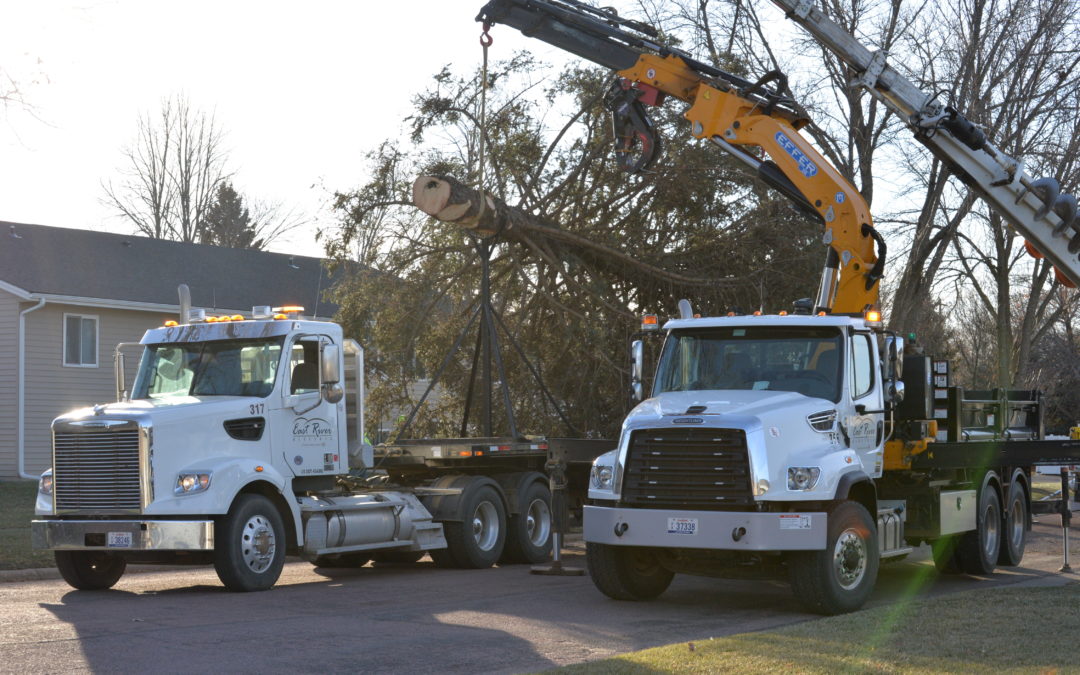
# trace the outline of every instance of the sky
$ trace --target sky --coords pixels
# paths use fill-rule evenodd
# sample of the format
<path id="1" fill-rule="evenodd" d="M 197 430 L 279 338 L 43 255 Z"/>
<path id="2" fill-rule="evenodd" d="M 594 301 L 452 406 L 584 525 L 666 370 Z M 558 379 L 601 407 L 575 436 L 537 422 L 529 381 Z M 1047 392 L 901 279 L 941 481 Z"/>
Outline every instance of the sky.
<path id="1" fill-rule="evenodd" d="M 134 229 L 103 203 L 103 182 L 118 179 L 125 164 L 123 150 L 134 142 L 139 115 L 158 112 L 164 99 L 182 92 L 194 108 L 213 113 L 223 133 L 237 190 L 245 196 L 305 213 L 311 224 L 272 244 L 270 250 L 316 256 L 322 252 L 314 237 L 316 228 L 332 226 L 336 220 L 328 207 L 332 194 L 361 185 L 365 177 L 365 155 L 383 140 L 398 136 L 412 99 L 446 63 L 464 72 L 481 64 L 480 24 L 473 22 L 483 0 L 330 1 L 166 0 L 1 0 L 0 5 L 0 74 L 17 80 L 33 111 L 10 106 L 0 112 L 0 220 L 130 234 Z M 563 53 L 507 27 L 494 27 L 491 59 L 503 58 L 524 47 L 546 61 L 565 60 Z"/>

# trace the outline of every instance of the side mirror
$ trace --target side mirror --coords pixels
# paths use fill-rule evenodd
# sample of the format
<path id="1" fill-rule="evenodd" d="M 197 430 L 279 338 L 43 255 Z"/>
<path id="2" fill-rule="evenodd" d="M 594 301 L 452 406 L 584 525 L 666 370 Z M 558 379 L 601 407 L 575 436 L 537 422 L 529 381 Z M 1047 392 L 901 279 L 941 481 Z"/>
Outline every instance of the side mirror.
<path id="1" fill-rule="evenodd" d="M 323 386 L 322 392 L 322 396 L 328 403 L 335 404 L 342 400 L 344 396 L 344 388 L 338 383 L 328 383 Z"/>
<path id="2" fill-rule="evenodd" d="M 334 344 L 324 343 L 321 349 L 321 383 L 324 385 L 338 384 L 341 380 L 340 365 L 340 348 Z"/>
<path id="3" fill-rule="evenodd" d="M 886 374 L 893 373 L 890 379 L 897 380 L 902 380 L 903 370 L 903 355 L 905 344 L 905 340 L 903 337 L 890 335 L 885 337 L 886 353 Z"/>
<path id="4" fill-rule="evenodd" d="M 888 393 L 894 406 L 898 406 L 904 400 L 905 390 L 905 383 L 901 380 L 897 380 L 890 383 Z"/>
<path id="5" fill-rule="evenodd" d="M 643 387 L 644 357 L 643 342 L 640 340 L 634 340 L 631 346 L 631 382 L 633 398 L 637 401 L 641 401 L 644 397 Z"/>

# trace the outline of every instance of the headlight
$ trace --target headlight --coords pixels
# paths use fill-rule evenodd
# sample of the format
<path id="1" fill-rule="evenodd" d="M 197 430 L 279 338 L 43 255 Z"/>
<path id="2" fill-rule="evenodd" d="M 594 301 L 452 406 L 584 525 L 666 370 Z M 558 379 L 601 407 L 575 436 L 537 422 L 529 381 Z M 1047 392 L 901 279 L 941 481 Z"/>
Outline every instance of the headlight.
<path id="1" fill-rule="evenodd" d="M 43 472 L 39 479 L 38 489 L 41 494 L 51 495 L 53 491 L 53 471 L 51 468 Z"/>
<path id="2" fill-rule="evenodd" d="M 184 495 L 196 493 L 204 491 L 209 487 L 212 473 L 181 473 L 178 476 L 174 490 L 174 495 Z"/>
<path id="3" fill-rule="evenodd" d="M 814 489 L 818 481 L 820 474 L 820 468 L 816 467 L 788 467 L 788 473 L 787 484 L 788 490 L 797 491 L 806 491 Z"/>
<path id="4" fill-rule="evenodd" d="M 608 490 L 612 489 L 614 478 L 614 470 L 612 466 L 606 465 L 593 465 L 591 473 L 591 484 L 593 488 Z"/>

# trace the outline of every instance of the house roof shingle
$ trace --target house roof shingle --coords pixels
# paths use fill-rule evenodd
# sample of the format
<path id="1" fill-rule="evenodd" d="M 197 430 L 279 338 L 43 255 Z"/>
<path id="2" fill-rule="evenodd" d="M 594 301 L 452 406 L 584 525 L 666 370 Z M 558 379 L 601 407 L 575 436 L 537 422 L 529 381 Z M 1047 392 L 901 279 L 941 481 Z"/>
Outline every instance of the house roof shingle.
<path id="1" fill-rule="evenodd" d="M 0 221 L 0 280 L 31 294 L 174 306 L 178 304 L 177 286 L 182 283 L 189 285 L 193 306 L 222 310 L 245 311 L 256 305 L 303 305 L 308 316 L 331 317 L 338 307 L 321 299 L 322 292 L 335 281 L 325 269 L 320 258 L 177 242 L 137 236 Z"/>

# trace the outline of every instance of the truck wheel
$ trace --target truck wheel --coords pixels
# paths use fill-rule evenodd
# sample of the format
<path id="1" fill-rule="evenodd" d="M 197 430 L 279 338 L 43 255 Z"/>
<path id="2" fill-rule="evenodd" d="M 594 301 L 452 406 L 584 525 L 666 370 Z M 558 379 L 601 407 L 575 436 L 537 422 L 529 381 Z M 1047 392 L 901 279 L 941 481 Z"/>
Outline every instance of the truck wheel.
<path id="1" fill-rule="evenodd" d="M 472 481 L 465 489 L 461 497 L 463 522 L 444 521 L 444 532 L 448 549 L 430 552 L 439 567 L 454 567 L 472 569 L 486 568 L 495 564 L 503 553 L 506 537 L 506 512 L 502 501 L 496 489 L 486 482 Z"/>
<path id="2" fill-rule="evenodd" d="M 542 563 L 550 557 L 552 548 L 552 529 L 551 494 L 549 489 L 541 482 L 536 481 L 518 495 L 518 513 L 510 518 L 508 533 L 505 549 L 501 560 L 510 563 Z"/>
<path id="3" fill-rule="evenodd" d="M 790 581 L 795 595 L 802 604 L 812 611 L 830 615 L 845 613 L 859 609 L 866 601 L 875 583 L 879 565 L 879 550 L 875 526 L 867 509 L 861 504 L 851 501 L 843 501 L 830 511 L 828 517 L 828 532 L 826 548 L 820 551 L 799 551 L 790 553 L 788 560 Z"/>
<path id="4" fill-rule="evenodd" d="M 961 572 L 957 554 L 957 537 L 953 536 L 945 536 L 931 542 L 931 552 L 933 561 L 936 569 L 939 573 L 947 575 L 955 575 Z"/>
<path id="5" fill-rule="evenodd" d="M 1028 509 L 1026 495 L 1022 483 L 1014 480 L 1009 490 L 1006 506 L 1002 522 L 1002 539 L 997 561 L 1000 566 L 1018 566 L 1021 562 L 1025 551 L 1028 514 Z"/>
<path id="6" fill-rule="evenodd" d="M 330 568 L 355 568 L 364 566 L 370 559 L 367 554 L 359 553 L 344 553 L 342 554 L 330 554 L 317 556 L 311 563 L 317 567 Z"/>
<path id="7" fill-rule="evenodd" d="M 675 574 L 660 564 L 654 552 L 647 548 L 617 546 L 586 542 L 586 549 L 589 574 L 597 588 L 608 597 L 618 600 L 648 600 L 658 597 L 668 588 Z"/>
<path id="8" fill-rule="evenodd" d="M 284 564 L 285 548 L 284 526 L 280 515 L 270 500 L 259 494 L 242 494 L 235 500 L 226 517 L 218 522 L 215 538 L 214 565 L 219 578 L 228 590 L 243 592 L 265 590 L 273 586 L 280 576 Z"/>
<path id="9" fill-rule="evenodd" d="M 1000 501 L 997 492 L 991 484 L 985 484 L 979 494 L 976 518 L 976 529 L 962 534 L 957 549 L 957 556 L 961 568 L 965 573 L 975 575 L 987 575 L 993 573 L 998 559 L 1001 542 L 1002 519 Z"/>
<path id="10" fill-rule="evenodd" d="M 57 550 L 54 554 L 56 565 L 63 579 L 74 588 L 81 590 L 99 590 L 111 588 L 120 579 L 126 568 L 126 560 L 117 554 L 100 551 L 79 551 Z"/>

